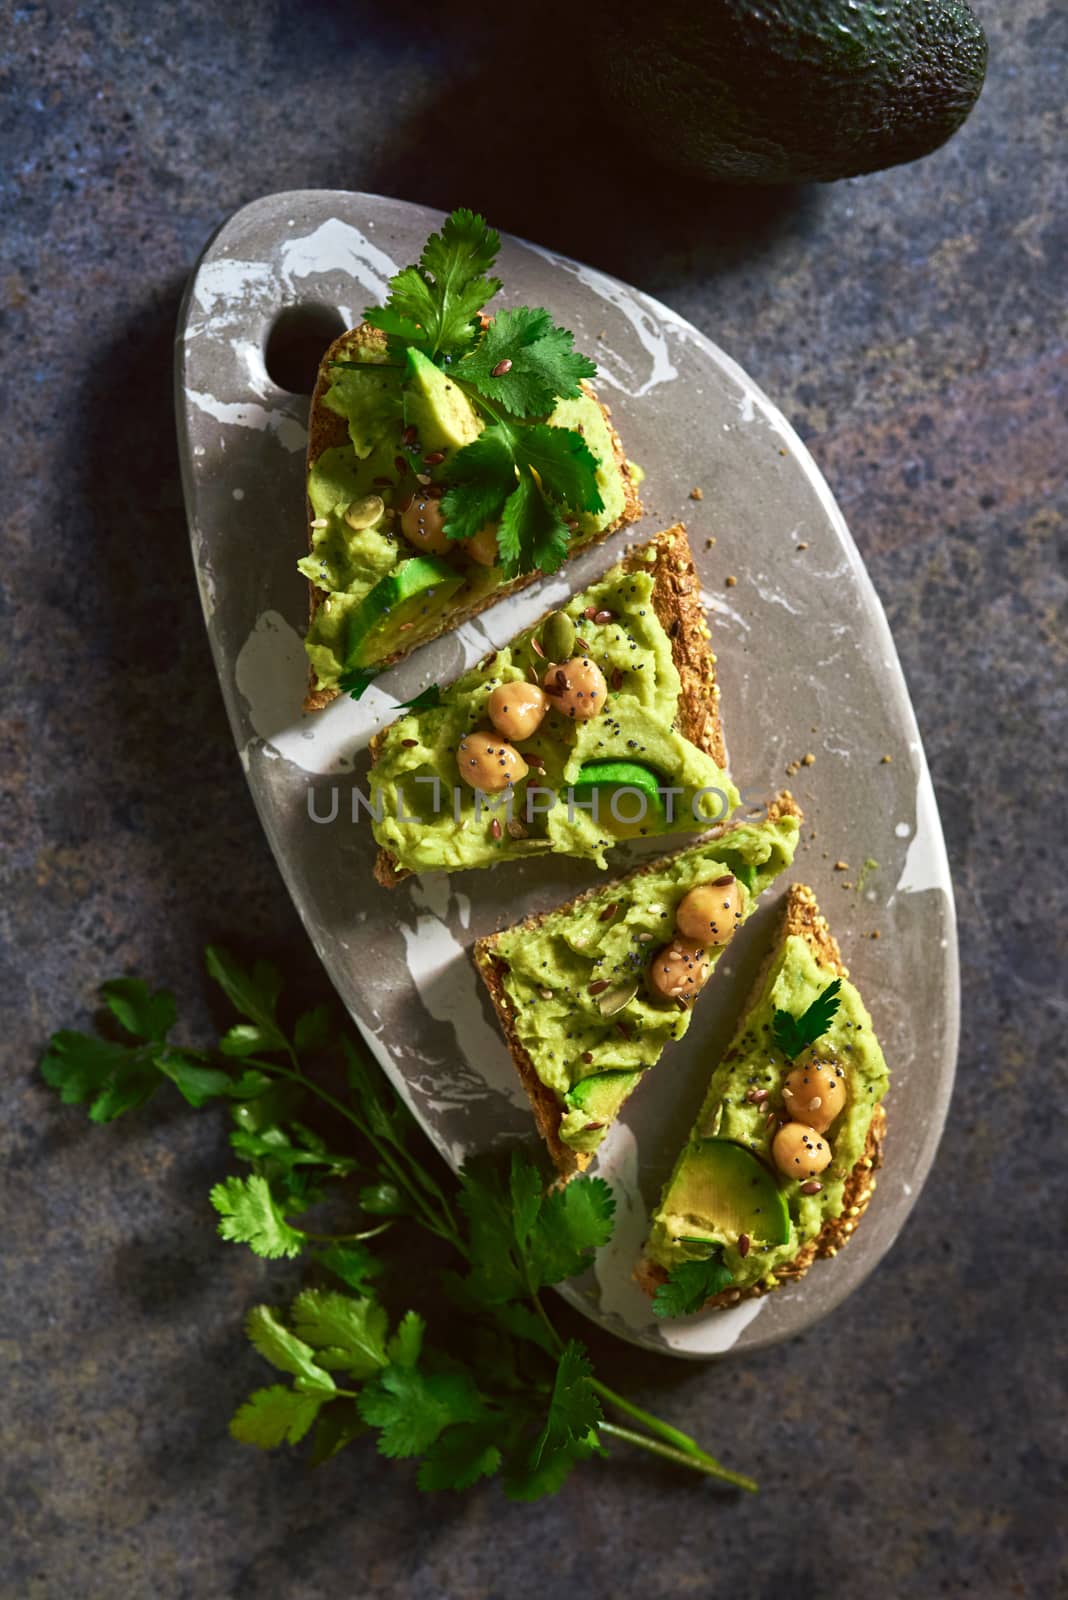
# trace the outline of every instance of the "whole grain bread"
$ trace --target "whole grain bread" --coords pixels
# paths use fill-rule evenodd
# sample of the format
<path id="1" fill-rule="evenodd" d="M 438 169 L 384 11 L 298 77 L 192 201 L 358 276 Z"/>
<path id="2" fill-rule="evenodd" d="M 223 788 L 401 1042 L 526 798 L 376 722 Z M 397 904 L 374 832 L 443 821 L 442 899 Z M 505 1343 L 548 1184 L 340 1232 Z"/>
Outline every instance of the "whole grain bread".
<path id="1" fill-rule="evenodd" d="M 493 1003 L 515 1067 L 529 1099 L 537 1128 L 559 1173 L 565 1179 L 584 1169 L 592 1158 L 590 1153 L 575 1151 L 561 1140 L 558 1131 L 565 1111 L 556 1094 L 541 1081 L 530 1056 L 517 1033 L 510 1001 L 504 987 L 504 971 L 497 949 L 500 933 L 481 938 L 474 946 L 473 959 Z M 593 897 L 604 892 L 604 885 L 597 885 L 553 910 L 535 914 L 518 925 L 518 929 L 534 932 L 551 916 L 577 908 Z M 626 884 L 659 870 L 680 855 L 687 854 L 685 850 L 661 856 L 647 862 L 615 881 L 614 889 L 624 889 Z M 788 791 L 782 791 L 767 807 L 766 820 L 773 821 L 785 816 L 802 816 L 801 809 Z M 711 839 L 726 837 L 746 822 L 722 825 L 689 849 L 700 848 Z M 513 934 L 517 928 L 503 930 Z"/>
<path id="2" fill-rule="evenodd" d="M 652 540 L 631 547 L 620 562 L 626 572 L 644 571 L 653 575 L 652 603 L 658 619 L 668 635 L 681 686 L 675 722 L 678 731 L 726 770 L 727 761 L 720 714 L 720 693 L 716 678 L 716 658 L 710 646 L 710 634 L 692 553 L 683 523 L 658 533 Z M 390 851 L 378 851 L 373 874 L 381 885 L 390 889 L 411 873 L 398 865 Z M 389 728 L 380 730 L 370 742 L 372 764 L 376 759 Z"/>
<path id="3" fill-rule="evenodd" d="M 387 340 L 384 333 L 364 323 L 346 332 L 331 344 L 321 361 L 310 407 L 306 464 L 308 472 L 325 450 L 346 444 L 348 431 L 346 420 L 325 405 L 325 395 L 334 380 L 330 362 L 342 359 L 353 359 L 361 349 L 385 350 Z M 643 513 L 637 486 L 619 436 L 612 422 L 609 407 L 598 401 L 611 437 L 614 457 L 622 477 L 625 501 L 621 516 L 594 537 L 575 547 L 574 556 L 601 541 L 617 529 L 637 520 Z M 434 634 L 420 640 L 420 645 L 461 624 L 504 597 L 526 587 L 541 575 L 536 572 L 516 578 L 470 606 L 451 613 Z M 312 670 L 303 709 L 320 710 L 337 697 L 339 690 L 319 688 Z M 319 606 L 328 596 L 309 580 L 309 621 L 313 620 Z M 399 650 L 383 660 L 381 667 L 402 660 L 408 652 Z M 307 504 L 309 550 L 312 544 L 312 506 Z M 598 398 L 591 386 L 584 382 L 583 387 L 592 398 Z"/>
<path id="4" fill-rule="evenodd" d="M 863 1153 L 845 1183 L 841 1215 L 827 1218 L 819 1234 L 807 1243 L 794 1259 L 773 1269 L 774 1285 L 759 1282 L 744 1289 L 728 1289 L 706 1301 L 705 1309 L 721 1307 L 756 1298 L 803 1277 L 817 1258 L 832 1257 L 847 1243 L 867 1209 L 876 1186 L 876 1172 L 881 1165 L 886 1129 L 886 1113 L 882 1103 L 875 1108 Z M 799 936 L 808 943 L 820 964 L 844 978 L 849 974 L 842 960 L 840 949 L 819 907 L 812 888 L 794 883 L 786 891 L 777 932 L 742 1012 L 743 1016 L 759 1003 L 772 965 L 788 936 Z M 644 1257 L 634 1272 L 635 1281 L 650 1296 L 669 1276 L 662 1266 Z"/>

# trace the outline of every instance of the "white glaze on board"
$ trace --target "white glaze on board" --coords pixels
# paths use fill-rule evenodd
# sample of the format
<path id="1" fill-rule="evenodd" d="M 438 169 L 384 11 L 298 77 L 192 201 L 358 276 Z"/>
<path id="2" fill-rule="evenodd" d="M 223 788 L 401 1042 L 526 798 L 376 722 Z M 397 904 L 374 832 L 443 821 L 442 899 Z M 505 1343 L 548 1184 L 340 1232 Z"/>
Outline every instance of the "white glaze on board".
<path id="1" fill-rule="evenodd" d="M 427 1098 L 441 1105 L 454 1105 L 492 1093 L 503 1094 L 517 1105 L 527 1106 L 526 1096 L 500 1032 L 487 1021 L 481 1005 L 478 975 L 464 948 L 446 923 L 452 895 L 448 874 L 419 876 L 408 891 L 418 914 L 413 925 L 401 920 L 399 927 L 405 941 L 408 970 L 422 1002 L 432 1016 L 453 1028 L 460 1063 L 445 1062 L 419 1054 L 431 1071 Z"/>

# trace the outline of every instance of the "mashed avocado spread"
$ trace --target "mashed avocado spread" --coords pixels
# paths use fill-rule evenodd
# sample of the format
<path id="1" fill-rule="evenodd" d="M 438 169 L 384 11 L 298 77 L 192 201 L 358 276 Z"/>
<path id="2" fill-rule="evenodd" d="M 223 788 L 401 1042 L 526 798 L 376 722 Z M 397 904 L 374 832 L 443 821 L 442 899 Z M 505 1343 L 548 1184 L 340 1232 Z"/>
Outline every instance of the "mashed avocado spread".
<path id="1" fill-rule="evenodd" d="M 350 442 L 323 450 L 310 469 L 306 491 L 312 511 L 311 550 L 297 567 L 321 593 L 305 644 L 320 689 L 334 689 L 347 666 L 368 667 L 439 633 L 450 615 L 468 611 L 509 581 L 501 567 L 469 553 L 474 541 L 453 540 L 431 560 L 400 529 L 400 512 L 417 492 L 438 495 L 449 480 L 449 464 L 456 451 L 477 438 L 485 425 L 461 391 L 440 368 L 411 357 L 408 366 L 390 366 L 383 343 L 353 344 L 324 396 L 323 405 L 347 421 Z M 597 481 L 604 510 L 579 517 L 572 541 L 575 549 L 618 521 L 624 511 L 625 489 L 606 420 L 596 400 L 584 393 L 574 399 L 560 400 L 548 424 L 579 431 L 598 462 Z"/>
<path id="2" fill-rule="evenodd" d="M 670 936 L 679 902 L 689 890 L 729 872 L 743 884 L 742 920 L 749 915 L 758 897 L 792 861 L 798 837 L 798 818 L 786 815 L 777 820 L 741 825 L 714 839 L 611 884 L 584 901 L 549 915 L 535 927 L 523 926 L 501 935 L 494 944 L 517 1033 L 540 1079 L 562 1101 L 561 1139 L 579 1152 L 595 1150 L 625 1100 L 668 1043 L 683 1036 L 690 1023 L 690 1009 L 654 999 L 643 980 L 652 953 Z M 711 966 L 725 945 L 708 953 Z"/>
<path id="3" fill-rule="evenodd" d="M 616 568 L 569 602 L 566 612 L 610 688 L 602 714 L 578 721 L 551 709 L 535 733 L 516 747 L 530 773 L 502 794 L 483 795 L 460 782 L 457 754 L 462 739 L 486 723 L 486 704 L 498 685 L 538 680 L 548 665 L 535 647 L 537 629 L 526 631 L 445 689 L 438 705 L 412 712 L 383 732 L 370 776 L 375 838 L 400 867 L 416 871 L 477 867 L 548 852 L 591 859 L 604 868 L 606 851 L 622 837 L 702 830 L 725 819 L 738 803 L 737 791 L 716 762 L 673 728 L 681 686 L 669 639 L 652 606 L 653 575 Z M 579 785 L 580 772 L 600 763 L 625 763 L 635 777 L 652 775 L 667 797 L 662 803 L 644 805 L 633 791 L 613 807 L 615 796 Z"/>
<path id="4" fill-rule="evenodd" d="M 838 974 L 820 965 L 804 937 L 787 937 L 769 972 L 759 1003 L 748 1012 L 714 1075 L 690 1140 L 678 1158 L 653 1219 L 646 1255 L 668 1271 L 683 1261 L 707 1258 L 709 1242 L 720 1245 L 735 1288 L 742 1289 L 768 1277 L 776 1266 L 792 1260 L 820 1231 L 826 1219 L 842 1215 L 844 1183 L 863 1154 L 873 1113 L 888 1088 L 888 1071 L 868 1013 L 854 985 L 843 979 L 838 1011 L 815 1047 L 821 1059 L 835 1061 L 844 1072 L 846 1103 L 824 1135 L 832 1147 L 833 1158 L 816 1185 L 787 1177 L 775 1169 L 770 1150 L 776 1127 L 767 1114 L 784 1106 L 783 1085 L 795 1063 L 788 1060 L 774 1042 L 773 1017 L 777 1008 L 799 1016 Z M 687 1171 L 700 1156 L 702 1141 L 740 1146 L 757 1158 L 775 1201 L 776 1225 L 766 1230 L 775 1242 L 752 1233 L 747 1253 L 739 1251 L 740 1230 L 728 1219 L 739 1216 L 738 1195 L 716 1194 L 715 1185 L 686 1182 Z M 765 1221 L 774 1208 L 764 1206 Z"/>

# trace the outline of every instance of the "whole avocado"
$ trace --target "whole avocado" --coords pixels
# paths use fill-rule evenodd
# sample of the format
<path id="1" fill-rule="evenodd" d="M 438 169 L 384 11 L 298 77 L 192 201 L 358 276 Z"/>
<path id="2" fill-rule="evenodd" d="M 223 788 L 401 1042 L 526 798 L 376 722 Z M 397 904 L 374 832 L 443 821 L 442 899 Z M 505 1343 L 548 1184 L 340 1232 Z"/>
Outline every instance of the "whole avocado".
<path id="1" fill-rule="evenodd" d="M 988 43 L 979 21 L 964 0 L 701 0 L 614 0 L 597 43 L 608 98 L 636 138 L 685 171 L 721 182 L 769 184 L 840 179 L 914 160 L 943 144 L 965 120 L 983 88 Z"/>

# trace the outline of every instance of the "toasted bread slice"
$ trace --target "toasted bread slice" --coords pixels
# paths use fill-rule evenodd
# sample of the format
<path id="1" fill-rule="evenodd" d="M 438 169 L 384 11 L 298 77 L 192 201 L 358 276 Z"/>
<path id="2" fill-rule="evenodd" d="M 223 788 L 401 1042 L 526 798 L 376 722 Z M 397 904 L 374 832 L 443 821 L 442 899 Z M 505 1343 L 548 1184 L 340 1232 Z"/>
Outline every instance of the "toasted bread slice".
<path id="1" fill-rule="evenodd" d="M 333 381 L 329 362 L 350 358 L 360 349 L 384 349 L 387 341 L 384 333 L 364 323 L 340 336 L 327 350 L 321 361 L 310 409 L 306 466 L 308 473 L 324 450 L 346 444 L 348 429 L 345 419 L 327 407 L 323 400 Z M 638 520 L 643 513 L 636 483 L 608 407 L 598 401 L 610 434 L 614 457 L 622 478 L 625 500 L 623 513 L 615 522 L 575 546 L 573 554 L 577 555 L 606 538 L 617 529 Z M 500 599 L 526 587 L 542 575 L 536 571 L 514 579 L 465 609 L 457 609 L 434 634 L 421 639 L 420 645 L 457 627 Z M 303 709 L 320 710 L 338 696 L 338 689 L 319 689 L 312 669 Z M 318 607 L 327 595 L 309 580 L 309 622 L 314 619 Z M 398 651 L 379 664 L 384 667 L 402 659 L 408 652 Z M 314 514 L 309 502 L 307 507 L 309 550 L 312 546 L 311 521 Z M 597 398 L 591 386 L 584 382 L 583 387 L 592 398 Z"/>
<path id="2" fill-rule="evenodd" d="M 716 678 L 716 658 L 710 646 L 710 633 L 701 596 L 701 592 L 685 527 L 680 523 L 656 535 L 652 541 L 630 547 L 620 563 L 625 571 L 643 571 L 653 575 L 652 603 L 657 617 L 670 639 L 674 662 L 679 673 L 681 686 L 675 725 L 679 732 L 726 770 L 727 760 L 720 715 L 720 693 Z M 381 885 L 390 889 L 411 873 L 398 865 L 391 852 L 379 850 L 373 874 Z M 370 748 L 373 763 L 388 729 L 383 729 L 371 739 Z"/>
<path id="3" fill-rule="evenodd" d="M 864 1150 L 845 1183 L 841 1215 L 827 1218 L 818 1234 L 806 1244 L 792 1260 L 772 1269 L 774 1286 L 761 1281 L 742 1289 L 728 1289 L 706 1301 L 704 1309 L 723 1307 L 760 1296 L 804 1276 L 817 1258 L 832 1257 L 848 1242 L 870 1202 L 876 1186 L 876 1173 L 881 1165 L 886 1129 L 886 1113 L 882 1102 L 874 1110 Z M 812 888 L 794 883 L 786 891 L 780 921 L 770 948 L 740 1016 L 744 1017 L 760 1003 L 772 965 L 789 936 L 803 937 L 821 965 L 841 977 L 849 977 L 838 944 L 819 908 Z M 634 1272 L 635 1281 L 650 1297 L 667 1280 L 668 1272 L 659 1264 L 644 1257 Z"/>
<path id="4" fill-rule="evenodd" d="M 502 934 L 485 936 L 474 945 L 473 959 L 493 1003 L 514 1064 L 530 1102 L 536 1126 L 560 1175 L 566 1179 L 587 1167 L 593 1156 L 576 1150 L 561 1140 L 559 1130 L 565 1109 L 555 1092 L 541 1081 L 532 1060 L 516 1030 L 513 1010 L 504 986 L 504 973 L 497 950 Z M 685 851 L 678 851 L 650 860 L 607 886 L 612 895 L 625 892 L 627 884 L 660 870 L 679 857 L 705 847 L 711 840 L 728 839 L 731 833 L 755 824 L 742 822 L 722 826 Z M 536 931 L 549 917 L 574 910 L 607 890 L 599 884 L 559 907 L 531 916 L 517 926 L 519 930 Z M 783 791 L 768 805 L 764 821 L 773 822 L 785 817 L 803 817 L 799 806 L 788 791 Z M 516 928 L 501 931 L 514 934 Z"/>

